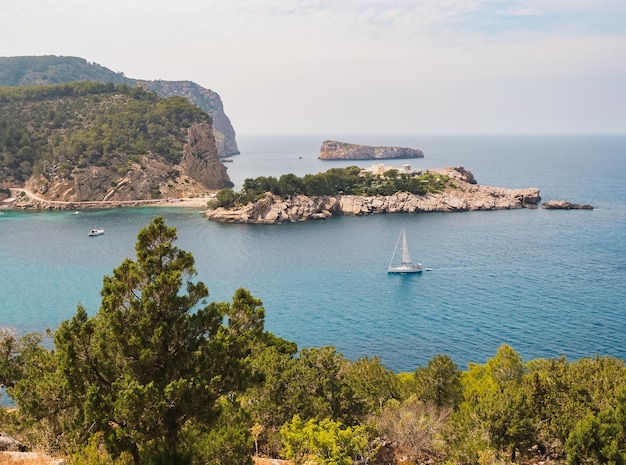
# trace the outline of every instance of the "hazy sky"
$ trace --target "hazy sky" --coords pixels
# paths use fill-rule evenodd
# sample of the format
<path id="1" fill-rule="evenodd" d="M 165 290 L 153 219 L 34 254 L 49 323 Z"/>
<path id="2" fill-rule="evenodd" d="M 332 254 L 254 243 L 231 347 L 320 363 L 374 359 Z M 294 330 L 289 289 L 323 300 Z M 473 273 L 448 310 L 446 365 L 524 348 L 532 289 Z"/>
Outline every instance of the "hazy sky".
<path id="1" fill-rule="evenodd" d="M 41 55 L 77 56 L 137 79 L 190 80 L 219 93 L 236 131 L 241 134 L 266 133 L 561 133 L 626 132 L 626 0 L 620 0 L 123 0 L 0 0 L 0 56 Z"/>

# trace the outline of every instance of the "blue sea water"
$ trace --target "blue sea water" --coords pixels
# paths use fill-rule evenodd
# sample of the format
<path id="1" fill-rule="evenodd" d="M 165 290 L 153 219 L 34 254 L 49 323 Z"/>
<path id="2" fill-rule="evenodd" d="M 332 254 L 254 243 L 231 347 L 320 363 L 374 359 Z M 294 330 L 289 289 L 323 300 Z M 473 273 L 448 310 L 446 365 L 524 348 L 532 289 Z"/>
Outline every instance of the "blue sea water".
<path id="1" fill-rule="evenodd" d="M 102 277 L 118 266 L 125 257 L 133 257 L 136 233 L 158 215 L 178 229 L 178 246 L 194 254 L 199 279 L 209 287 L 211 301 L 230 300 L 237 287 L 245 287 L 263 301 L 266 312 L 266 329 L 303 347 L 334 346 L 349 359 L 378 355 L 386 366 L 396 371 L 412 371 L 438 354 L 449 354 L 462 369 L 470 362 L 483 363 L 504 343 L 511 345 L 526 360 L 564 355 L 570 360 L 597 354 L 626 358 L 626 136 L 425 136 L 248 136 L 237 136 L 241 152 L 227 168 L 238 189 L 245 178 L 290 173 L 301 175 L 352 164 L 367 166 L 370 162 L 318 161 L 319 148 L 325 138 L 375 145 L 399 145 L 423 149 L 426 158 L 393 162 L 398 166 L 407 162 L 418 169 L 461 165 L 472 171 L 480 184 L 508 187 L 539 187 L 544 200 L 561 199 L 594 205 L 594 211 L 548 211 L 544 209 L 461 213 L 395 214 L 340 218 L 272 226 L 219 224 L 205 220 L 196 210 L 180 208 L 146 208 L 84 211 L 77 216 L 67 212 L 6 212 L 0 216 L 0 326 L 14 327 L 20 334 L 54 328 L 73 315 L 79 302 L 93 315 L 99 306 Z M 386 269 L 402 224 L 406 226 L 412 257 L 433 270 L 417 275 L 387 275 Z M 106 229 L 104 236 L 88 237 L 86 233 L 94 227 Z"/>

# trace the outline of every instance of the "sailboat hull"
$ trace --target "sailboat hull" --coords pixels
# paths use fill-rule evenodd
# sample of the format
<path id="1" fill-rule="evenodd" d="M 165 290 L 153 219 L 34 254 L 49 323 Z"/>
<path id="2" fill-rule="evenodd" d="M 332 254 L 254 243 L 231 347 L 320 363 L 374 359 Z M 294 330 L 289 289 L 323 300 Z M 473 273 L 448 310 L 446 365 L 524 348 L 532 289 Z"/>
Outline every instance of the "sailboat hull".
<path id="1" fill-rule="evenodd" d="M 421 273 L 422 269 L 421 265 L 417 264 L 418 265 L 402 265 L 388 268 L 388 273 L 394 274 L 417 273 Z"/>

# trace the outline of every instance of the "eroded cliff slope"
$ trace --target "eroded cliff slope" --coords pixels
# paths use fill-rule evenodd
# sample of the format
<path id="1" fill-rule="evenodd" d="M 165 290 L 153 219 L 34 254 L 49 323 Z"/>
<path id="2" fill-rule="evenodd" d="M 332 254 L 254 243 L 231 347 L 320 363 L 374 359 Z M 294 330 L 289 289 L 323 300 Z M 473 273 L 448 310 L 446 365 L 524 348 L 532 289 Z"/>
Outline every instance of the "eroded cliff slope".
<path id="1" fill-rule="evenodd" d="M 163 99 L 151 92 L 121 85 L 89 83 L 76 83 L 56 86 L 9 88 L 0 89 L 0 187 L 24 186 L 45 199 L 67 201 L 134 200 L 196 195 L 232 185 L 226 171 L 218 156 L 209 115 L 182 97 Z"/>

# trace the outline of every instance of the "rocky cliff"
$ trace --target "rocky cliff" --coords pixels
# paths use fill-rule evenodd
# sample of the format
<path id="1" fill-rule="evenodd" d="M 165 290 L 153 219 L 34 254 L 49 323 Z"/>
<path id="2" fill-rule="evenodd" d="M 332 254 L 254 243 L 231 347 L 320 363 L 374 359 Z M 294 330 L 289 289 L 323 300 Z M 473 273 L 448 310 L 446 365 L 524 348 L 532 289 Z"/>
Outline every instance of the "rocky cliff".
<path id="1" fill-rule="evenodd" d="M 197 196 L 228 186 L 232 186 L 225 167 L 218 158 L 210 124 L 196 124 L 187 129 L 187 140 L 180 163 L 174 165 L 146 156 L 132 163 L 128 171 L 121 178 L 118 171 L 106 166 L 97 166 L 77 167 L 72 170 L 71 176 L 32 176 L 24 185 L 31 191 L 47 200 L 70 202 L 99 201 L 128 201 L 144 199 Z"/>
<path id="2" fill-rule="evenodd" d="M 217 93 L 209 89 L 204 88 L 194 82 L 188 81 L 169 81 L 158 80 L 154 81 L 137 81 L 144 84 L 149 89 L 164 97 L 175 96 L 181 96 L 186 98 L 191 102 L 197 105 L 211 115 L 218 156 L 223 157 L 238 154 L 240 153 L 236 141 L 236 135 L 230 120 L 224 111 L 222 100 Z"/>
<path id="3" fill-rule="evenodd" d="M 453 178 L 452 185 L 442 193 L 434 194 L 418 195 L 400 192 L 390 196 L 367 197 L 350 195 L 309 197 L 305 196 L 295 196 L 284 199 L 270 193 L 260 200 L 237 209 L 229 209 L 219 208 L 205 212 L 205 217 L 219 222 L 273 224 L 288 222 L 305 221 L 311 219 L 324 219 L 332 216 L 349 215 L 367 215 L 381 213 L 408 212 L 446 212 L 535 208 L 541 199 L 537 188 L 511 189 L 477 185 L 471 172 L 460 167 L 429 170 L 437 174 L 442 174 Z"/>
<path id="4" fill-rule="evenodd" d="M 402 147 L 376 146 L 371 146 L 347 143 L 329 140 L 325 140 L 320 149 L 319 159 L 328 160 L 366 160 L 389 159 L 418 158 L 423 158 L 424 154 L 421 150 Z"/>

